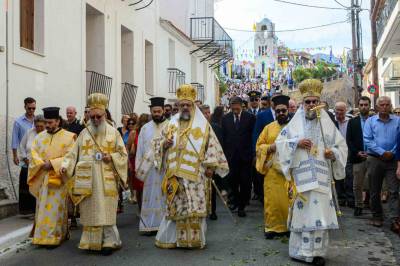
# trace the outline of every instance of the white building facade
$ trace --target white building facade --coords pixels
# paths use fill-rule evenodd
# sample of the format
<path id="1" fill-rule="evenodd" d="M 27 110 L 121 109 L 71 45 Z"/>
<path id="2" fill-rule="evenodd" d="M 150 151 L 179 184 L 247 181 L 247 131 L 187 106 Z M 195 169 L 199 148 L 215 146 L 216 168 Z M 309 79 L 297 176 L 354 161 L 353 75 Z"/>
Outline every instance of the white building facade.
<path id="1" fill-rule="evenodd" d="M 260 76 L 267 79 L 268 71 L 273 71 L 277 68 L 278 64 L 278 48 L 277 39 L 275 33 L 275 24 L 265 17 L 264 19 L 257 23 L 255 28 L 256 30 L 254 41 L 255 63 L 256 76 Z"/>
<path id="2" fill-rule="evenodd" d="M 146 0 L 142 1 L 114 0 L 20 0 L 8 1 L 8 13 L 6 0 L 0 0 L 0 115 L 2 127 L 1 131 L 0 179 L 5 181 L 0 186 L 10 186 L 7 180 L 8 170 L 5 135 L 10 143 L 12 124 L 15 118 L 23 114 L 23 98 L 32 97 L 37 101 L 37 113 L 41 113 L 41 108 L 49 106 L 60 106 L 64 117 L 66 106 L 76 106 L 79 115 L 83 114 L 87 94 L 93 92 L 103 92 L 109 95 L 110 100 L 109 109 L 115 121 L 119 122 L 122 113 L 139 113 L 148 112 L 149 98 L 159 96 L 167 98 L 167 102 L 174 102 L 176 88 L 183 83 L 191 83 L 199 89 L 199 99 L 213 107 L 218 100 L 218 88 L 216 80 L 215 67 L 230 56 L 232 42 L 222 45 L 216 41 L 216 36 L 203 36 L 194 30 L 194 25 L 200 25 L 200 32 L 215 28 L 214 11 L 214 0 Z M 11 167 L 11 174 L 16 177 L 17 167 Z M 210 44 L 217 44 L 212 50 Z"/>
<path id="3" fill-rule="evenodd" d="M 400 2 L 396 0 L 391 0 L 381 1 L 375 0 L 375 5 L 371 7 L 372 11 L 372 16 L 376 17 L 377 39 L 377 44 L 376 53 L 378 61 L 378 71 L 380 91 L 380 95 L 386 95 L 392 98 L 393 106 L 400 106 L 400 28 Z"/>

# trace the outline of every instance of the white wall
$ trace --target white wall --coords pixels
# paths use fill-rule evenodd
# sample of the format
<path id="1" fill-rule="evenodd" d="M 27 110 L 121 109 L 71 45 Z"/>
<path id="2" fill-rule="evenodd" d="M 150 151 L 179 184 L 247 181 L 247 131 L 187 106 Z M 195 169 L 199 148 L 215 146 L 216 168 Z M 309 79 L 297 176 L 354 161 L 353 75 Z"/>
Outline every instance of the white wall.
<path id="1" fill-rule="evenodd" d="M 133 84 L 134 82 L 134 43 L 133 45 L 134 40 L 134 36 L 132 31 L 123 26 L 121 26 L 121 81 L 123 82 L 127 82 Z"/>
<path id="2" fill-rule="evenodd" d="M 105 73 L 105 18 L 104 14 L 89 5 L 86 5 L 86 26 L 85 30 L 86 34 L 86 70 L 94 71 L 100 73 Z"/>
<path id="3" fill-rule="evenodd" d="M 175 99 L 175 95 L 168 93 L 168 78 L 167 69 L 170 65 L 169 56 L 169 40 L 175 42 L 175 66 L 186 73 L 186 83 L 199 82 L 205 86 L 206 103 L 214 106 L 215 82 L 213 70 L 199 62 L 199 55 L 195 56 L 196 65 L 193 69 L 190 52 L 196 48 L 189 40 L 176 33 L 167 32 L 160 24 L 160 18 L 168 19 L 181 31 L 190 37 L 190 16 L 213 16 L 213 0 L 157 0 L 145 9 L 137 11 L 127 5 L 127 1 L 113 0 L 85 0 L 81 1 L 44 1 L 43 36 L 41 54 L 20 48 L 19 23 L 19 1 L 9 1 L 10 6 L 9 29 L 9 75 L 10 79 L 9 110 L 10 127 L 15 118 L 23 113 L 23 98 L 30 96 L 37 100 L 37 113 L 41 113 L 41 108 L 49 106 L 61 106 L 61 114 L 65 117 L 65 108 L 71 105 L 76 107 L 79 115 L 82 115 L 86 101 L 86 70 L 94 70 L 113 78 L 112 91 L 109 108 L 115 121 L 119 122 L 121 114 L 121 82 L 129 81 L 139 87 L 136 98 L 135 109 L 137 113 L 148 112 L 148 107 L 150 95 L 145 92 L 144 51 L 145 39 L 154 44 L 154 95 Z M 5 94 L 5 53 L 0 53 L 0 123 L 4 126 L 6 113 Z M 7 176 L 5 160 L 5 127 L 0 128 L 0 181 Z M 0 0 L 0 46 L 5 46 L 5 21 L 4 0 Z M 86 20 L 86 8 L 87 4 L 97 10 L 98 16 L 90 15 Z M 121 33 L 121 25 L 125 26 L 127 34 Z M 13 166 L 13 176 L 17 176 L 17 168 Z M 196 77 L 192 79 L 192 69 L 196 72 Z"/>
<path id="4" fill-rule="evenodd" d="M 6 108 L 5 102 L 6 90 L 6 52 L 1 52 L 0 50 L 0 113 L 1 115 L 5 114 Z M 5 50 L 6 44 L 6 27 L 5 10 L 3 7 L 5 6 L 5 0 L 0 0 L 0 5 L 2 8 L 0 8 L 0 46 L 4 47 Z M 4 124 L 3 116 L 0 123 L 4 126 Z"/>
<path id="5" fill-rule="evenodd" d="M 214 88 L 212 70 L 203 66 L 196 56 L 196 78 L 192 78 L 192 71 L 190 50 L 196 49 L 193 45 L 189 46 L 162 28 L 159 21 L 165 15 L 177 27 L 189 22 L 189 12 L 196 4 L 200 9 L 205 6 L 211 10 L 213 0 L 192 0 L 188 1 L 180 0 L 156 1 L 146 9 L 135 11 L 133 7 L 128 7 L 126 2 L 118 1 L 88 0 L 86 1 L 45 1 L 45 13 L 43 54 L 35 53 L 19 47 L 19 1 L 10 1 L 10 98 L 12 104 L 9 110 L 12 117 L 16 117 L 23 112 L 22 100 L 28 96 L 36 97 L 39 113 L 41 108 L 51 105 L 61 106 L 64 115 L 64 108 L 69 105 L 77 106 L 78 113 L 82 114 L 86 102 L 85 91 L 86 75 L 84 70 L 94 70 L 113 78 L 112 93 L 110 104 L 110 110 L 116 121 L 120 119 L 120 107 L 121 87 L 122 77 L 128 77 L 133 84 L 139 87 L 135 108 L 139 112 L 147 112 L 148 98 L 152 96 L 145 93 L 144 58 L 145 39 L 154 44 L 154 94 L 163 96 L 174 97 L 168 94 L 168 77 L 166 68 L 170 67 L 168 44 L 171 39 L 175 44 L 175 66 L 186 73 L 186 83 L 198 82 L 203 84 L 207 89 Z M 125 36 L 123 41 L 133 41 L 124 47 L 130 47 L 132 54 L 127 51 L 121 52 L 121 24 L 133 33 Z M 121 53 L 133 59 L 133 68 L 121 66 L 130 64 L 121 60 Z M 86 4 L 97 10 L 98 15 L 91 15 L 86 19 Z M 0 54 L 0 70 L 5 68 L 4 54 Z M 0 38 L 4 44 L 5 33 L 1 30 Z M 4 14 L 0 20 L 0 26 L 4 27 Z M 1 114 L 6 114 L 2 103 Z M 4 79 L 4 75 L 0 75 L 0 79 Z M 132 75 L 127 74 L 133 71 Z M 207 14 L 213 12 L 209 10 Z M 202 72 L 207 71 L 207 75 Z"/>

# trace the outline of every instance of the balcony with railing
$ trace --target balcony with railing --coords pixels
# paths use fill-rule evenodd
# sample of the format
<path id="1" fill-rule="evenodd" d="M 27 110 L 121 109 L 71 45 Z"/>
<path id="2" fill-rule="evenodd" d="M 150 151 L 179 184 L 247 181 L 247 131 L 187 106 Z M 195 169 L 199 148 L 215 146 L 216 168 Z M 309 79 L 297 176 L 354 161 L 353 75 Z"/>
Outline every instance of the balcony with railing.
<path id="1" fill-rule="evenodd" d="M 112 78 L 100 73 L 93 71 L 86 71 L 86 94 L 87 96 L 93 93 L 100 93 L 105 94 L 108 98 L 109 99 L 111 94 L 112 82 Z"/>
<path id="2" fill-rule="evenodd" d="M 201 83 L 200 83 L 195 82 L 190 84 L 196 89 L 197 93 L 197 100 L 200 100 L 203 104 L 205 100 L 204 84 L 203 86 Z"/>
<path id="3" fill-rule="evenodd" d="M 120 89 L 122 90 L 121 97 L 121 110 L 122 114 L 130 114 L 134 112 L 135 101 L 138 88 L 138 86 L 136 86 L 127 82 L 125 82 L 121 84 L 122 88 Z"/>
<path id="4" fill-rule="evenodd" d="M 169 77 L 169 85 L 168 83 L 169 93 L 175 94 L 177 89 L 180 86 L 185 83 L 185 78 L 186 74 L 184 72 L 177 68 L 167 68 L 167 70 Z"/>
<path id="5" fill-rule="evenodd" d="M 198 17 L 190 19 L 190 37 L 193 42 L 199 47 L 190 53 L 195 53 L 199 51 L 203 51 L 205 55 L 201 58 L 200 62 L 210 62 L 210 67 L 216 67 L 228 61 L 233 58 L 233 42 L 231 38 L 217 21 L 212 17 Z"/>
<path id="6" fill-rule="evenodd" d="M 383 33 L 392 14 L 398 2 L 398 0 L 386 0 L 386 2 L 385 0 L 382 8 L 381 8 L 376 21 L 377 38 L 378 42 L 379 43 L 382 37 Z"/>

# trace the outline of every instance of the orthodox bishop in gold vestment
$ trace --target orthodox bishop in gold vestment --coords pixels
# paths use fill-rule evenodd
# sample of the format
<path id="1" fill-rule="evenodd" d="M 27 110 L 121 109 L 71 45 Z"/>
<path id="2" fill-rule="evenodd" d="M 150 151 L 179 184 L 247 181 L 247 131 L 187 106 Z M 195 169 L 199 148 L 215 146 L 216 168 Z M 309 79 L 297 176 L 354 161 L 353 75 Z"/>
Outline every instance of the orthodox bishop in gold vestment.
<path id="1" fill-rule="evenodd" d="M 121 246 L 121 242 L 116 225 L 116 219 L 118 200 L 118 185 L 124 186 L 127 178 L 127 153 L 122 139 L 118 131 L 108 124 L 105 119 L 105 109 L 108 104 L 107 96 L 99 93 L 89 95 L 88 104 L 90 108 L 90 123 L 81 133 L 71 151 L 66 156 L 62 164 L 62 174 L 66 174 L 70 178 L 69 183 L 69 190 L 72 198 L 75 204 L 79 204 L 80 212 L 80 221 L 83 226 L 83 231 L 79 247 L 80 249 L 93 250 L 101 250 L 104 255 L 108 255 Z"/>
<path id="2" fill-rule="evenodd" d="M 60 245 L 62 241 L 66 239 L 68 234 L 67 193 L 66 185 L 59 173 L 63 157 L 71 148 L 74 143 L 75 135 L 61 128 L 60 125 L 59 107 L 50 107 L 43 109 L 46 122 L 46 130 L 37 135 L 33 142 L 31 150 L 31 161 L 29 165 L 28 184 L 31 192 L 37 199 L 34 231 L 32 243 L 37 245 L 54 246 Z"/>
<path id="3" fill-rule="evenodd" d="M 214 172 L 223 177 L 230 171 L 221 146 L 215 134 L 204 116 L 194 103 L 197 92 L 191 85 L 182 85 L 177 91 L 180 111 L 177 115 L 173 116 L 163 132 L 159 142 L 158 148 L 160 156 L 156 157 L 158 167 L 166 167 L 166 172 L 162 184 L 162 189 L 167 199 L 167 208 L 156 237 L 156 246 L 162 248 L 204 248 L 206 243 L 206 227 L 207 203 L 206 178 L 211 178 Z"/>

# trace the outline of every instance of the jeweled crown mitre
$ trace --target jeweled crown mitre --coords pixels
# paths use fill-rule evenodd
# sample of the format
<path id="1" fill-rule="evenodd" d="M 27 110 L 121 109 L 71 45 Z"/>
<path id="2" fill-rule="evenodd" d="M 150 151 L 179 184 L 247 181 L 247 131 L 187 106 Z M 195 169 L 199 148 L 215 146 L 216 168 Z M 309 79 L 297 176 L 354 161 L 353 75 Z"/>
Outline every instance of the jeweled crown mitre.
<path id="1" fill-rule="evenodd" d="M 310 97 L 321 97 L 321 94 L 323 89 L 323 85 L 321 81 L 317 79 L 306 79 L 299 84 L 299 88 L 300 92 L 301 93 L 303 98 Z"/>
<path id="2" fill-rule="evenodd" d="M 176 93 L 178 100 L 188 100 L 193 102 L 196 100 L 197 94 L 196 90 L 192 85 L 188 84 L 183 84 L 178 88 Z"/>
<path id="3" fill-rule="evenodd" d="M 93 93 L 88 96 L 87 105 L 88 105 L 90 109 L 98 109 L 105 110 L 108 106 L 108 99 L 106 95 L 99 93 Z"/>

